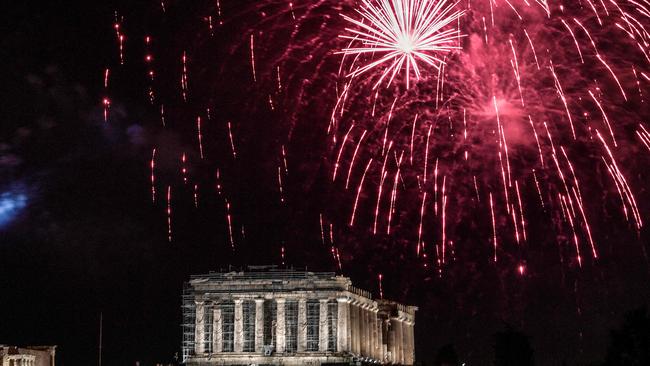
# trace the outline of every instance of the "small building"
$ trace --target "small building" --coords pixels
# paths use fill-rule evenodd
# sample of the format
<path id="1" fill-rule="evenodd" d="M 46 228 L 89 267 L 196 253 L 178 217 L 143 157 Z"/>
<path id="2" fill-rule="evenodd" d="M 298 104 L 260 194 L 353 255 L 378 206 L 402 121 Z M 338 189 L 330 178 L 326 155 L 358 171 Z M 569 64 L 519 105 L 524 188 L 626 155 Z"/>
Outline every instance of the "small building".
<path id="1" fill-rule="evenodd" d="M 369 292 L 353 287 L 350 279 L 327 272 L 320 273 L 259 267 L 244 272 L 212 273 L 194 276 L 185 284 L 182 309 L 183 317 L 182 362 L 188 365 L 310 365 L 366 363 L 412 365 L 414 361 L 414 328 L 416 307 L 403 305 L 392 301 L 373 299 Z"/>
<path id="2" fill-rule="evenodd" d="M 55 366 L 55 354 L 56 346 L 31 346 L 21 347 L 4 345 L 0 345 L 0 366 Z"/>

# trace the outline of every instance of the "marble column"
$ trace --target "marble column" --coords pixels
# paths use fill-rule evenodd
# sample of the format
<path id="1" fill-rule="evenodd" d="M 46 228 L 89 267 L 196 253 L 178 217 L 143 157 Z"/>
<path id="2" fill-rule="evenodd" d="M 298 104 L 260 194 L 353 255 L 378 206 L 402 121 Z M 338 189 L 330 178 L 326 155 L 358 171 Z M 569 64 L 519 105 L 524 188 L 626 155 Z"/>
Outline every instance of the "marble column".
<path id="1" fill-rule="evenodd" d="M 404 349 L 403 326 L 403 321 L 400 319 L 397 320 L 396 333 L 396 339 L 397 349 L 396 362 L 400 364 L 404 364 Z"/>
<path id="2" fill-rule="evenodd" d="M 299 299 L 298 306 L 298 317 L 297 332 L 298 330 L 297 339 L 297 352 L 304 352 L 307 347 L 307 330 L 306 307 L 306 299 L 302 298 L 304 299 Z"/>
<path id="3" fill-rule="evenodd" d="M 276 332 L 275 336 L 276 342 L 276 353 L 283 353 L 285 350 L 286 337 L 285 328 L 285 299 L 279 298 L 275 300 L 277 309 L 276 314 Z"/>
<path id="4" fill-rule="evenodd" d="M 367 346 L 366 342 L 367 342 L 366 311 L 365 304 L 361 304 L 359 308 L 360 316 L 359 327 L 360 333 L 359 331 L 360 346 L 359 353 L 364 356 L 367 356 Z"/>
<path id="5" fill-rule="evenodd" d="M 255 312 L 255 352 L 259 353 L 263 352 L 264 322 L 264 299 L 255 299 L 255 305 L 256 303 Z"/>
<path id="6" fill-rule="evenodd" d="M 404 331 L 406 338 L 406 344 L 405 365 L 412 365 L 414 362 L 414 346 L 413 341 L 414 343 L 413 330 L 413 323 L 409 321 L 410 322 L 404 322 L 405 326 Z"/>
<path id="7" fill-rule="evenodd" d="M 337 352 L 350 352 L 350 329 L 349 325 L 350 317 L 350 306 L 349 299 L 345 298 L 337 298 L 338 309 L 337 324 Z"/>
<path id="8" fill-rule="evenodd" d="M 355 339 L 356 351 L 357 354 L 360 355 L 362 354 L 362 344 L 363 338 L 362 325 L 363 309 L 359 303 L 355 306 L 356 310 L 355 312 L 356 314 L 356 331 L 357 331 Z"/>
<path id="9" fill-rule="evenodd" d="M 218 305 L 215 305 L 213 312 L 213 352 L 218 353 L 222 352 L 223 340 L 223 330 L 221 310 Z"/>
<path id="10" fill-rule="evenodd" d="M 374 309 L 370 309 L 369 317 L 370 337 L 370 356 L 376 360 L 378 360 L 377 353 L 377 314 Z"/>
<path id="11" fill-rule="evenodd" d="M 320 299 L 319 301 L 320 305 L 319 310 L 319 351 L 323 352 L 327 351 L 328 347 L 328 342 L 329 332 L 327 320 L 328 310 L 328 299 Z"/>
<path id="12" fill-rule="evenodd" d="M 371 334 L 370 319 L 370 312 L 367 304 L 364 308 L 364 356 L 368 357 L 372 357 L 372 349 L 371 345 L 372 343 L 371 338 L 372 332 Z"/>
<path id="13" fill-rule="evenodd" d="M 358 341 L 359 336 L 358 335 L 358 315 L 359 317 L 358 308 L 356 302 L 352 302 L 349 307 L 350 319 L 350 327 L 351 347 L 351 351 L 355 354 L 359 354 Z"/>
<path id="14" fill-rule="evenodd" d="M 241 299 L 234 300 L 235 304 L 234 313 L 234 352 L 242 352 L 243 350 L 243 300 Z"/>
<path id="15" fill-rule="evenodd" d="M 195 301 L 195 308 L 196 311 L 195 316 L 195 354 L 203 354 L 205 351 L 204 345 L 205 333 L 204 335 L 205 327 L 204 321 L 205 319 L 205 309 L 203 301 Z"/>
<path id="16" fill-rule="evenodd" d="M 390 330 L 388 336 L 389 337 L 388 342 L 390 353 L 391 351 L 390 363 L 399 363 L 397 355 L 398 353 L 397 328 L 399 325 L 399 321 L 395 318 L 390 318 L 389 323 L 390 321 Z"/>
<path id="17" fill-rule="evenodd" d="M 379 316 L 379 308 L 375 312 L 375 329 L 377 332 L 376 336 L 375 343 L 377 347 L 377 358 L 380 362 L 384 362 L 384 358 L 385 354 L 384 349 L 384 336 L 383 321 Z"/>

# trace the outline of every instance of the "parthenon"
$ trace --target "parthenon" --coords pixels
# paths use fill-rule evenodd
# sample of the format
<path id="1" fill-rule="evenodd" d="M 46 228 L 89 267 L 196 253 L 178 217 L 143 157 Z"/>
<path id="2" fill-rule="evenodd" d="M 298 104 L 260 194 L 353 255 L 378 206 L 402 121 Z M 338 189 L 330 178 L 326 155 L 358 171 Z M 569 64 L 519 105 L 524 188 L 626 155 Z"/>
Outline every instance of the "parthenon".
<path id="1" fill-rule="evenodd" d="M 242 272 L 211 273 L 193 276 L 185 285 L 183 296 L 183 328 L 182 361 L 188 365 L 262 365 L 381 364 L 413 365 L 414 361 L 414 328 L 416 307 L 403 305 L 392 301 L 373 299 L 369 292 L 353 287 L 350 279 L 327 272 L 310 272 L 259 267 Z"/>

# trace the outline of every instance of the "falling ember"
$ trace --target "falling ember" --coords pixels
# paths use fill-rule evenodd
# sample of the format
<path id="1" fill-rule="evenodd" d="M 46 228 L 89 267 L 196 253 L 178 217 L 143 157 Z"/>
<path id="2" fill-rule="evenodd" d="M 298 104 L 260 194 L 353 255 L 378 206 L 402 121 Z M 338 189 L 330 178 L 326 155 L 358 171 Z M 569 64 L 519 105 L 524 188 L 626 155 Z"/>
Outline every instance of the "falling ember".
<path id="1" fill-rule="evenodd" d="M 282 145 L 281 148 L 282 160 L 285 174 L 287 175 L 289 174 L 288 169 L 287 158 L 284 145 Z"/>
<path id="2" fill-rule="evenodd" d="M 221 175 L 220 171 L 221 170 L 217 169 L 215 174 L 216 182 L 216 191 L 218 195 L 220 195 L 222 194 Z"/>
<path id="3" fill-rule="evenodd" d="M 233 135 L 232 130 L 231 123 L 230 120 L 227 124 L 228 128 L 229 137 L 232 153 L 234 159 L 238 158 L 237 157 Z"/>
<path id="4" fill-rule="evenodd" d="M 194 204 L 195 208 L 198 208 L 198 184 L 195 184 L 194 187 Z"/>
<path id="5" fill-rule="evenodd" d="M 251 65 L 251 69 L 253 80 L 255 83 L 257 81 L 255 65 L 254 43 L 254 34 L 250 34 L 250 47 Z"/>
<path id="6" fill-rule="evenodd" d="M 418 239 L 417 244 L 416 253 L 418 257 L 420 256 L 421 248 L 423 247 L 422 238 L 422 228 L 424 216 L 426 202 L 427 192 L 424 192 L 422 199 L 422 202 L 420 212 L 420 219 L 418 229 Z"/>
<path id="7" fill-rule="evenodd" d="M 350 179 L 354 165 L 355 160 L 362 142 L 367 132 L 368 131 L 364 130 L 358 142 L 354 151 L 353 155 L 347 175 L 345 188 L 348 189 Z"/>
<path id="8" fill-rule="evenodd" d="M 491 191 L 489 195 L 490 201 L 490 209 L 492 222 L 493 234 L 494 259 L 494 262 L 497 262 L 497 243 L 496 226 L 496 222 L 495 218 L 494 211 L 493 197 Z"/>
<path id="9" fill-rule="evenodd" d="M 355 215 L 357 212 L 357 206 L 359 203 L 359 196 L 361 195 L 361 191 L 363 188 L 363 183 L 366 179 L 366 174 L 368 173 L 368 169 L 370 169 L 370 164 L 372 164 L 372 159 L 370 159 L 367 164 L 362 176 L 361 177 L 361 181 L 359 182 L 359 186 L 357 189 L 357 195 L 355 199 L 354 200 L 354 204 L 352 207 L 352 216 L 350 219 L 350 226 L 354 226 L 354 219 Z"/>
<path id="10" fill-rule="evenodd" d="M 171 217 L 172 213 L 171 204 L 171 186 L 167 186 L 167 214 L 168 234 L 168 241 L 171 242 L 172 240 L 172 224 Z"/>
<path id="11" fill-rule="evenodd" d="M 203 147 L 202 140 L 201 123 L 201 119 L 199 115 L 197 118 L 197 133 L 199 149 L 201 159 L 204 159 Z"/>
<path id="12" fill-rule="evenodd" d="M 282 170 L 280 166 L 279 165 L 277 169 L 278 183 L 280 198 L 280 202 L 283 203 L 284 203 L 284 195 L 282 177 Z"/>
<path id="13" fill-rule="evenodd" d="M 339 165 L 339 162 L 350 133 L 354 127 L 354 124 L 352 124 L 349 129 L 347 133 L 345 135 L 339 150 L 336 162 L 335 162 L 333 174 L 332 179 L 332 181 L 336 180 L 336 177 Z"/>
<path id="14" fill-rule="evenodd" d="M 323 214 L 321 213 L 320 212 L 319 217 L 320 231 L 322 244 L 325 245 L 325 239 L 323 221 Z"/>
<path id="15" fill-rule="evenodd" d="M 186 155 L 184 152 L 181 157 L 181 173 L 183 180 L 184 184 L 187 184 L 188 181 L 187 176 L 186 159 Z"/>
<path id="16" fill-rule="evenodd" d="M 381 273 L 378 275 L 379 291 L 380 295 L 380 299 L 382 299 L 384 298 L 383 293 L 383 276 Z"/>
<path id="17" fill-rule="evenodd" d="M 108 117 L 110 106 L 110 101 L 108 98 L 104 98 L 103 100 L 104 114 L 104 121 L 107 122 L 108 122 Z"/>
<path id="18" fill-rule="evenodd" d="M 232 218 L 230 209 L 231 209 L 230 203 L 226 200 L 225 205 L 226 203 L 226 216 L 228 228 L 229 238 L 230 243 L 232 251 L 236 250 L 235 249 L 235 246 L 233 233 L 232 222 Z"/>
<path id="19" fill-rule="evenodd" d="M 181 92 L 183 100 L 183 101 L 187 102 L 188 85 L 187 64 L 187 58 L 186 51 L 183 51 L 182 58 L 182 65 L 181 86 Z"/>
<path id="20" fill-rule="evenodd" d="M 151 186 L 152 202 L 155 203 L 156 192 L 155 187 L 155 163 L 156 151 L 155 147 L 152 151 L 152 157 L 150 163 L 151 175 L 150 180 L 151 178 Z"/>
<path id="21" fill-rule="evenodd" d="M 108 88 L 109 76 L 110 69 L 108 68 L 105 69 L 104 78 L 104 88 L 106 89 Z"/>
<path id="22" fill-rule="evenodd" d="M 221 10 L 221 7 L 220 0 L 216 0 L 217 14 L 219 20 L 219 24 L 222 25 L 223 25 Z"/>

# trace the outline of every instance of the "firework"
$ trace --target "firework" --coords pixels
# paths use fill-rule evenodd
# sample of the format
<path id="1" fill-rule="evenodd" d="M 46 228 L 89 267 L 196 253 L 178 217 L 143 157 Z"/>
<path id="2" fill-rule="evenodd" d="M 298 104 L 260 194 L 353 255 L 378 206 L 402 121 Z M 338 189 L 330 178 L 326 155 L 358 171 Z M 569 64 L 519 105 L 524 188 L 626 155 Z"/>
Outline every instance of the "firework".
<path id="1" fill-rule="evenodd" d="M 443 62 L 442 54 L 458 48 L 459 31 L 450 26 L 462 16 L 462 11 L 454 11 L 454 4 L 444 0 L 364 0 L 361 8 L 356 10 L 358 19 L 342 15 L 354 28 L 345 28 L 348 33 L 339 37 L 351 40 L 351 46 L 345 48 L 341 51 L 345 56 L 370 55 L 368 62 L 364 65 L 356 68 L 348 76 L 355 77 L 377 68 L 383 68 L 380 76 L 374 87 L 378 87 L 387 76 L 387 84 L 391 83 L 398 72 L 404 69 L 404 78 L 408 89 L 411 72 L 420 80 L 422 62 L 439 70 Z"/>
<path id="2" fill-rule="evenodd" d="M 372 233 L 379 233 L 381 225 L 394 234 L 394 210 L 418 207 L 416 226 L 407 221 L 399 222 L 404 228 L 414 227 L 417 255 L 428 242 L 436 242 L 440 266 L 446 263 L 446 247 L 450 243 L 449 212 L 461 218 L 475 210 L 483 211 L 486 221 L 490 223 L 494 262 L 510 241 L 521 247 L 529 240 L 527 213 L 532 202 L 525 195 L 532 187 L 544 212 L 550 206 L 562 212 L 561 220 L 550 219 L 558 231 L 568 230 L 576 265 L 583 266 L 585 245 L 594 260 L 598 258 L 597 240 L 593 232 L 593 203 L 584 201 L 585 182 L 592 182 L 603 167 L 614 185 L 599 187 L 588 185 L 587 191 L 616 189 L 624 218 L 638 231 L 643 223 L 635 188 L 641 182 L 629 183 L 632 166 L 621 169 L 616 151 L 624 155 L 650 145 L 643 124 L 643 94 L 648 85 L 638 78 L 648 71 L 649 23 L 645 3 L 616 2 L 563 5 L 548 1 L 504 1 L 463 2 L 454 4 L 424 1 L 401 1 L 363 2 L 357 10 L 360 19 L 343 16 L 345 21 L 354 25 L 345 37 L 353 46 L 344 47 L 340 70 L 349 70 L 329 125 L 341 126 L 332 133 L 340 133 L 353 123 L 368 132 L 363 151 L 354 151 L 348 169 L 352 170 L 358 155 L 381 159 L 384 163 L 375 173 L 356 168 L 368 188 L 367 175 L 375 177 L 376 193 Z M 423 73 L 408 63 L 408 47 L 400 47 L 400 37 L 412 29 L 399 22 L 416 16 L 414 10 L 430 7 L 441 9 L 445 16 L 441 28 L 448 48 L 441 52 L 430 50 L 438 57 L 433 72 Z M 416 84 L 409 90 L 392 89 L 377 93 L 372 90 L 386 80 L 390 83 L 398 72 L 406 68 L 406 83 L 411 78 L 409 67 L 414 70 Z M 386 177 L 394 174 L 404 181 L 399 188 L 384 190 Z M 618 32 L 630 50 L 626 53 L 607 39 Z M 433 227 L 422 220 L 431 209 L 438 221 Z M 488 208 L 480 203 L 480 188 L 489 191 Z M 407 166 L 389 155 L 398 155 L 407 150 L 409 157 Z M 340 156 L 352 156 L 341 145 L 334 170 L 342 164 Z M 622 132 L 634 128 L 637 139 L 633 140 Z M 555 46 L 548 44 L 557 35 L 566 35 Z M 545 203 L 542 187 L 551 194 L 551 202 Z M 359 199 L 355 197 L 352 212 L 356 216 Z M 439 195 L 439 169 L 443 178 L 442 191 Z M 437 239 L 427 232 L 427 227 L 440 235 Z M 395 202 L 399 190 L 404 203 Z M 427 194 L 432 194 L 434 202 L 426 202 Z M 363 73 L 373 82 L 356 77 Z M 474 197 L 460 193 L 474 191 Z M 437 166 L 431 173 L 432 158 Z M 607 139 L 599 130 L 607 131 Z"/>
<path id="3" fill-rule="evenodd" d="M 577 2 L 509 0 L 376 0 L 348 1 L 316 0 L 293 3 L 277 0 L 265 0 L 224 18 L 218 1 L 212 14 L 218 21 L 208 29 L 202 24 L 208 44 L 217 38 L 225 59 L 212 78 L 222 78 L 237 69 L 243 85 L 223 85 L 215 80 L 192 77 L 192 94 L 187 80 L 196 71 L 209 76 L 215 62 L 194 46 L 185 44 L 172 55 L 156 55 L 157 66 L 165 56 L 176 66 L 172 83 L 161 83 L 162 73 L 156 76 L 156 85 L 174 85 L 173 93 L 159 90 L 153 102 L 157 125 L 186 134 L 186 130 L 173 125 L 177 113 L 187 113 L 187 120 L 197 119 L 186 139 L 204 164 L 217 172 L 216 193 L 226 198 L 225 216 L 231 248 L 235 242 L 231 208 L 237 198 L 221 185 L 240 170 L 255 169 L 246 158 L 252 130 L 268 130 L 273 162 L 255 161 L 260 167 L 273 166 L 264 173 L 280 207 L 288 207 L 295 183 L 288 180 L 287 156 L 292 157 L 292 179 L 313 180 L 322 165 L 328 168 L 325 180 L 332 190 L 323 207 L 310 207 L 319 218 L 322 245 L 330 248 L 333 262 L 341 269 L 342 240 L 334 247 L 333 223 L 340 231 L 400 239 L 425 267 L 441 272 L 455 260 L 454 251 L 460 251 L 458 225 L 468 223 L 476 229 L 472 245 L 484 249 L 482 259 L 524 275 L 535 268 L 527 257 L 536 232 L 534 228 L 542 225 L 555 234 L 558 250 L 577 268 L 600 257 L 598 241 L 612 205 L 633 231 L 641 231 L 648 208 L 641 194 L 647 185 L 640 174 L 647 165 L 650 147 L 645 100 L 650 82 L 650 4 L 646 1 L 591 1 Z M 221 26 L 242 27 L 234 41 L 219 35 Z M 212 102 L 232 92 L 248 97 L 231 103 Z M 181 174 L 185 183 L 195 171 L 184 166 L 196 161 L 189 152 Z M 168 185 L 161 176 L 154 181 L 152 156 L 152 197 L 157 183 Z M 162 150 L 154 153 L 158 170 L 164 158 Z M 250 115 L 266 117 L 253 128 Z M 179 101 L 161 100 L 163 94 L 175 94 Z M 207 109 L 209 124 L 198 119 Z"/>

